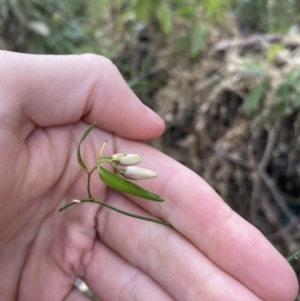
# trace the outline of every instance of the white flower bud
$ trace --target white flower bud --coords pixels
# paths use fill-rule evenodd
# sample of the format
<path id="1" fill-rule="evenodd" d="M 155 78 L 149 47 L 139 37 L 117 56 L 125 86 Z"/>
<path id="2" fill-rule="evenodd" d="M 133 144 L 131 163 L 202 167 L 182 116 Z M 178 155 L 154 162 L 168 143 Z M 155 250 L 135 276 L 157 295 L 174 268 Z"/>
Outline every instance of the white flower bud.
<path id="1" fill-rule="evenodd" d="M 148 179 L 157 177 L 157 174 L 154 172 L 150 170 L 144 168 L 133 166 L 129 166 L 125 168 L 125 175 L 124 173 L 125 178 L 136 180 L 143 179 Z"/>
<path id="2" fill-rule="evenodd" d="M 116 161 L 119 161 L 120 158 L 126 156 L 126 154 L 124 153 L 117 153 L 113 155 L 112 154 L 112 158 Z"/>
<path id="3" fill-rule="evenodd" d="M 38 21 L 30 21 L 28 25 L 29 29 L 30 29 L 34 32 L 42 36 L 49 36 L 51 32 L 50 29 L 46 23 Z"/>
<path id="4" fill-rule="evenodd" d="M 128 166 L 137 164 L 141 162 L 142 160 L 141 156 L 136 154 L 127 154 L 124 156 L 119 158 L 118 160 L 119 164 L 120 164 L 124 166 Z"/>

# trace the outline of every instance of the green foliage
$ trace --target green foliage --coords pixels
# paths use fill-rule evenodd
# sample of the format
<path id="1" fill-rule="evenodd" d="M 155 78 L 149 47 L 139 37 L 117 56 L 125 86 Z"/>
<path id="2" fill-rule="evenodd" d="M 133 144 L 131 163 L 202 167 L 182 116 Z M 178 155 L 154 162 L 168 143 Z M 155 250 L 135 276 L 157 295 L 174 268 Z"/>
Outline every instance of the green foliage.
<path id="1" fill-rule="evenodd" d="M 0 10 L 1 17 L 0 20 L 0 30 L 2 41 L 5 49 L 25 52 L 42 53 L 74 53 L 76 48 L 85 41 L 85 33 L 81 24 L 85 18 L 86 4 L 84 0 L 73 1 L 69 0 L 62 1 L 56 0 L 29 0 L 25 1 L 19 0 L 2 0 Z"/>
<path id="2" fill-rule="evenodd" d="M 245 74 L 256 76 L 261 76 L 265 77 L 267 74 L 266 70 L 260 65 L 252 62 L 247 62 L 249 63 L 246 63 L 235 71 L 237 72 L 235 73 L 242 74 L 240 75 Z"/>
<path id="3" fill-rule="evenodd" d="M 184 2 L 174 10 L 175 15 L 176 15 L 183 19 L 189 19 L 194 17 L 197 11 L 197 6 L 195 5 L 196 1 L 193 2 L 195 3 Z"/>
<path id="4" fill-rule="evenodd" d="M 94 203 L 108 208 L 122 214 L 135 218 L 149 221 L 171 227 L 171 224 L 168 223 L 161 220 L 154 219 L 150 217 L 142 216 L 125 211 L 110 205 L 103 201 L 95 199 L 91 191 L 91 177 L 94 171 L 98 170 L 100 180 L 105 184 L 115 190 L 149 200 L 159 202 L 164 202 L 165 200 L 161 197 L 127 180 L 122 178 L 101 166 L 102 163 L 108 163 L 117 171 L 121 173 L 121 175 L 126 175 L 126 168 L 124 169 L 118 165 L 118 159 L 114 158 L 114 156 L 102 156 L 102 153 L 107 141 L 102 146 L 96 165 L 90 170 L 88 170 L 82 159 L 80 151 L 80 145 L 85 139 L 94 127 L 96 123 L 95 122 L 86 128 L 79 142 L 77 150 L 77 159 L 79 164 L 87 174 L 87 191 L 88 197 L 87 199 L 75 200 L 62 206 L 59 210 L 59 213 L 70 207 L 82 203 Z M 141 169 L 142 171 L 143 179 L 148 178 L 153 178 L 153 172 L 142 168 L 139 169 L 135 168 L 135 175 L 140 175 Z M 132 161 L 132 157 L 127 163 L 132 162 L 135 164 L 140 162 L 140 155 L 134 155 L 139 158 Z M 122 157 L 126 156 L 124 153 Z M 147 174 L 144 174 L 146 170 Z"/>
<path id="5" fill-rule="evenodd" d="M 187 1 L 179 0 L 167 0 L 169 1 L 150 0 L 146 1 L 142 0 L 133 0 L 129 1 L 126 1 L 129 9 L 134 9 L 137 19 L 142 20 L 146 22 L 150 22 L 153 20 L 158 19 L 161 26 L 166 22 L 170 24 L 170 20 L 174 19 L 175 17 L 179 17 L 185 20 L 187 20 L 195 17 L 199 17 L 199 11 L 204 10 L 206 15 L 213 20 L 220 21 L 231 5 L 233 1 L 213 0 L 191 0 Z M 163 21 L 162 19 L 163 15 L 168 21 Z"/>
<path id="6" fill-rule="evenodd" d="M 251 79 L 255 79 L 255 83 L 247 95 L 244 104 L 244 110 L 247 115 L 251 116 L 258 112 L 260 107 L 264 96 L 267 90 L 268 78 L 268 73 L 263 66 L 257 63 L 249 61 L 245 63 L 240 67 L 236 71 L 237 75 L 246 76 Z"/>
<path id="7" fill-rule="evenodd" d="M 147 22 L 148 22 L 152 19 L 156 12 L 159 5 L 159 2 L 156 0 L 150 0 L 146 1 L 142 0 L 137 0 L 135 6 L 134 3 L 136 1 L 130 1 L 134 4 L 133 5 L 136 15 L 137 19 Z"/>
<path id="8" fill-rule="evenodd" d="M 267 4 L 268 0 L 236 0 L 235 7 L 235 11 L 236 17 L 240 26 L 241 31 L 258 32 L 266 32 L 268 29 L 268 15 Z"/>
<path id="9" fill-rule="evenodd" d="M 191 40 L 190 55 L 192 59 L 195 59 L 199 54 L 204 45 L 205 39 L 206 30 L 206 26 L 205 25 L 201 25 L 192 30 L 191 33 Z"/>
<path id="10" fill-rule="evenodd" d="M 299 86 L 300 78 L 300 69 L 293 69 L 286 77 L 285 79 L 278 88 L 276 93 L 275 102 L 275 109 L 277 114 L 282 117 L 288 115 L 296 109 L 300 109 L 300 84 Z"/>
<path id="11" fill-rule="evenodd" d="M 185 33 L 177 42 L 177 48 L 181 51 L 188 54 L 188 58 L 192 59 L 192 60 L 196 59 L 201 52 L 205 44 L 206 33 L 207 29 L 205 24 L 201 24 L 201 25 L 196 26 L 190 30 Z"/>
<path id="12" fill-rule="evenodd" d="M 232 1 L 230 0 L 226 1 L 222 0 L 204 0 L 202 1 L 201 1 L 208 16 L 214 20 L 217 21 L 222 21 L 225 12 L 229 10 L 232 5 Z"/>
<path id="13" fill-rule="evenodd" d="M 245 113 L 248 115 L 252 115 L 258 111 L 260 105 L 264 95 L 266 91 L 266 81 L 264 80 L 254 85 L 254 86 L 250 91 L 246 98 L 244 106 Z"/>
<path id="14" fill-rule="evenodd" d="M 99 165 L 98 170 L 100 179 L 108 186 L 116 190 L 121 192 L 126 193 L 140 197 L 145 199 L 154 201 L 158 202 L 162 202 L 165 200 L 164 199 L 157 195 L 152 193 L 133 183 L 129 181 L 122 178 Z"/>
<path id="15" fill-rule="evenodd" d="M 260 0 L 231 0 L 227 1 L 219 0 L 170 0 L 166 1 L 152 0 L 96 0 L 90 1 L 76 0 L 0 0 L 0 46 L 6 49 L 24 52 L 43 53 L 74 53 L 91 51 L 111 57 L 119 51 L 118 43 L 131 40 L 134 34 L 142 28 L 151 24 L 158 24 L 163 34 L 167 36 L 175 34 L 188 49 L 187 53 L 193 58 L 197 56 L 205 44 L 205 29 L 214 24 L 222 25 L 229 14 L 241 22 L 252 31 L 260 31 L 270 32 L 287 30 L 300 22 L 300 6 L 298 1 Z M 108 47 L 106 39 L 110 37 L 115 41 L 111 31 L 105 29 L 109 28 L 123 34 L 120 40 Z M 278 48 L 273 48 L 268 55 L 271 61 Z M 181 24 L 179 32 L 177 24 Z"/>
<path id="16" fill-rule="evenodd" d="M 219 0 L 170 0 L 166 1 L 152 0 L 95 0 L 91 1 L 75 0 L 0 0 L 0 48 L 21 52 L 42 53 L 73 53 L 92 52 L 101 54 L 110 58 L 115 62 L 136 93 L 150 106 L 153 93 L 164 84 L 164 77 L 153 76 L 161 58 L 156 54 L 162 49 L 171 54 L 175 50 L 187 59 L 196 60 L 205 48 L 212 32 L 226 23 L 228 15 L 235 17 L 237 21 L 246 22 L 251 31 L 267 31 L 286 30 L 300 23 L 300 1 L 258 0 L 231 0 L 227 1 Z M 249 115 L 256 111 L 263 96 L 266 85 L 264 80 L 267 75 L 265 70 L 260 66 L 250 62 L 238 69 L 237 73 L 262 77 L 262 82 L 253 87 L 249 93 L 245 103 L 245 110 Z M 297 94 L 295 85 L 290 83 L 290 76 L 277 92 L 276 99 L 276 107 L 279 112 L 283 111 L 288 107 L 297 105 Z M 272 62 L 282 47 L 282 44 L 274 44 L 267 51 L 267 61 Z M 148 42 L 138 40 L 145 33 L 150 38 Z M 286 90 L 290 90 L 290 95 L 282 97 Z"/>
<path id="17" fill-rule="evenodd" d="M 95 122 L 89 126 L 88 127 L 83 134 L 79 142 L 77 150 L 77 159 L 79 164 L 85 172 L 86 171 L 88 170 L 84 162 L 83 162 L 81 154 L 80 149 L 81 144 L 84 140 L 94 127 L 95 127 L 96 123 Z"/>
<path id="18" fill-rule="evenodd" d="M 147 1 L 141 0 L 132 0 L 130 1 L 126 1 L 127 5 L 125 11 L 128 15 L 129 10 L 134 15 L 136 23 L 137 22 L 141 21 L 147 24 L 155 22 L 158 22 L 163 33 L 167 35 L 171 33 L 172 27 L 173 27 L 174 19 L 178 17 L 183 20 L 187 20 L 195 17 L 195 13 L 199 4 L 195 1 L 190 1 L 190 4 L 180 0 L 173 0 L 165 1 L 151 0 Z"/>
<path id="19" fill-rule="evenodd" d="M 278 0 L 274 1 L 268 0 L 268 10 L 267 14 L 268 26 L 268 32 L 285 32 L 289 30 L 292 26 L 298 23 L 298 25 L 300 20 L 299 17 L 300 9 L 298 0 L 294 1 L 280 1 Z"/>
<path id="20" fill-rule="evenodd" d="M 199 54 L 205 44 L 206 29 L 209 18 L 216 19 L 220 17 L 221 13 L 225 14 L 225 7 L 229 7 L 227 3 L 225 6 L 223 1 L 217 0 L 210 1 L 206 0 L 192 0 L 188 1 L 176 0 L 163 1 L 153 0 L 146 1 L 140 0 L 133 0 L 124 2 L 119 0 L 119 13 L 123 19 L 123 23 L 126 23 L 129 15 L 131 16 L 132 27 L 140 27 L 141 21 L 146 27 L 150 24 L 158 24 L 162 33 L 167 36 L 171 35 L 177 37 L 175 39 L 184 51 L 190 58 L 195 59 Z M 175 24 L 180 24 L 182 24 L 180 31 L 175 33 L 174 30 L 178 30 Z M 123 29 L 128 28 L 124 24 L 119 27 Z M 124 5 L 120 5 L 121 1 Z M 206 16 L 210 16 L 207 20 Z"/>
<path id="21" fill-rule="evenodd" d="M 162 30 L 165 34 L 169 34 L 171 32 L 173 23 L 173 17 L 172 12 L 168 4 L 162 1 L 158 9 L 158 19 Z"/>
<path id="22" fill-rule="evenodd" d="M 291 1 L 269 0 L 235 0 L 231 7 L 238 22 L 240 26 L 241 31 L 246 33 L 257 32 L 285 32 L 299 21 L 300 8 L 299 1 Z"/>
<path id="23" fill-rule="evenodd" d="M 283 45 L 280 43 L 276 43 L 272 45 L 271 45 L 268 50 L 267 53 L 267 59 L 269 62 L 273 62 L 276 57 L 277 53 L 282 49 L 283 49 Z"/>

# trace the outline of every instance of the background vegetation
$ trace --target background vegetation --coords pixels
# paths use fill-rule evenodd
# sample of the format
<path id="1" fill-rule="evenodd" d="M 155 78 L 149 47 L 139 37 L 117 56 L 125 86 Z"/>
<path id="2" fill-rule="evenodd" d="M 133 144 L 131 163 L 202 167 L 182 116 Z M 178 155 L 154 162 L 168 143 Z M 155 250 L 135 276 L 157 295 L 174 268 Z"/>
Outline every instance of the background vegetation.
<path id="1" fill-rule="evenodd" d="M 260 229 L 281 253 L 287 257 L 300 249 L 299 215 L 300 195 L 300 87 L 300 1 L 258 0 L 169 0 L 165 1 L 153 0 L 0 0 L 0 48 L 20 52 L 56 54 L 66 54 L 90 52 L 101 54 L 112 59 L 119 68 L 130 86 L 145 103 L 157 111 L 165 120 L 167 128 L 163 137 L 152 144 L 194 170 L 208 181 L 236 211 Z M 300 279 L 300 267 L 296 260 L 292 263 Z"/>

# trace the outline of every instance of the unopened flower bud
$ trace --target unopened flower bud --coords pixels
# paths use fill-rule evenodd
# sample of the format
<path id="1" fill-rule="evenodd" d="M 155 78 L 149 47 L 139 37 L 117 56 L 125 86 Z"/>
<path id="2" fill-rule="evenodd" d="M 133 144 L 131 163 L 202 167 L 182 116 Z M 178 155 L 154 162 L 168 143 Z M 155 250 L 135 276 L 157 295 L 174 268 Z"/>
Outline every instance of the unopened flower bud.
<path id="1" fill-rule="evenodd" d="M 124 166 L 128 166 L 137 164 L 141 162 L 142 160 L 141 156 L 136 154 L 126 154 L 125 156 L 121 157 L 118 159 L 118 163 Z"/>
<path id="2" fill-rule="evenodd" d="M 126 156 L 126 154 L 124 153 L 117 153 L 113 155 L 112 154 L 112 158 L 116 161 L 119 161 L 120 158 Z"/>
<path id="3" fill-rule="evenodd" d="M 136 180 L 144 179 L 148 179 L 157 177 L 157 174 L 154 172 L 150 170 L 144 168 L 133 166 L 129 166 L 125 168 L 125 172 L 124 174 L 125 178 Z"/>

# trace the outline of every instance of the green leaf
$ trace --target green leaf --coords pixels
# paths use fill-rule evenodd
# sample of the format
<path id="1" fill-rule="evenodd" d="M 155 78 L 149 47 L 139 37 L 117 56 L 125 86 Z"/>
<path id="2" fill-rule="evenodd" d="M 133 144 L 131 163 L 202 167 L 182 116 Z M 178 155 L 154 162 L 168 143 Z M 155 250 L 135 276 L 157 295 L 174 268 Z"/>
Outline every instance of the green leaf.
<path id="1" fill-rule="evenodd" d="M 83 141 L 94 127 L 95 127 L 96 122 L 95 122 L 89 126 L 88 127 L 83 134 L 80 140 L 77 150 L 77 158 L 78 162 L 85 172 L 86 171 L 88 170 L 82 159 L 80 151 L 80 146 Z"/>
<path id="2" fill-rule="evenodd" d="M 100 166 L 98 169 L 99 175 L 101 180 L 108 186 L 118 191 L 126 193 L 140 197 L 146 199 L 159 202 L 163 202 L 165 200 L 158 195 L 152 193 L 131 182 L 124 179 L 104 168 Z"/>
<path id="3" fill-rule="evenodd" d="M 162 2 L 158 9 L 157 14 L 161 29 L 165 34 L 169 34 L 171 31 L 173 23 L 172 17 L 172 13 L 170 8 L 168 4 L 164 2 Z"/>
<path id="4" fill-rule="evenodd" d="M 213 19 L 215 21 L 222 21 L 222 15 L 223 17 L 226 10 L 226 9 L 230 7 L 230 1 L 218 0 L 206 0 L 204 1 L 202 0 L 204 8 L 209 17 Z"/>
<path id="5" fill-rule="evenodd" d="M 196 13 L 195 5 L 186 3 L 185 3 L 181 5 L 175 10 L 175 14 L 183 18 L 188 19 L 194 17 Z"/>
<path id="6" fill-rule="evenodd" d="M 279 51 L 283 49 L 283 45 L 279 43 L 278 43 L 271 45 L 268 50 L 267 53 L 267 59 L 269 62 L 273 62 L 275 60 L 276 56 L 277 55 Z"/>
<path id="7" fill-rule="evenodd" d="M 238 68 L 237 68 L 236 72 L 239 74 L 247 74 L 255 76 L 256 75 L 266 77 L 267 75 L 267 73 L 261 65 L 253 63 L 245 63 L 244 65 Z"/>
<path id="8" fill-rule="evenodd" d="M 261 81 L 252 88 L 246 98 L 244 107 L 246 114 L 250 115 L 254 113 L 257 110 L 262 99 L 266 89 L 266 85 L 265 81 Z"/>
<path id="9" fill-rule="evenodd" d="M 200 26 L 196 28 L 193 32 L 192 37 L 190 54 L 192 59 L 196 58 L 199 54 L 204 44 L 205 35 L 206 33 L 206 29 L 205 25 L 200 25 Z"/>
<path id="10" fill-rule="evenodd" d="M 277 114 L 282 117 L 290 111 L 294 111 L 298 109 L 300 105 L 300 89 L 299 85 L 300 77 L 300 70 L 294 69 L 288 74 L 287 74 L 283 82 L 281 83 L 276 92 L 275 103 L 275 109 Z"/>
<path id="11" fill-rule="evenodd" d="M 143 21 L 147 23 L 148 22 L 151 20 L 155 6 L 155 2 L 152 0 L 148 0 L 146 1 L 142 0 L 138 0 L 137 4 L 136 2 L 135 10 L 137 18 L 138 19 Z"/>

